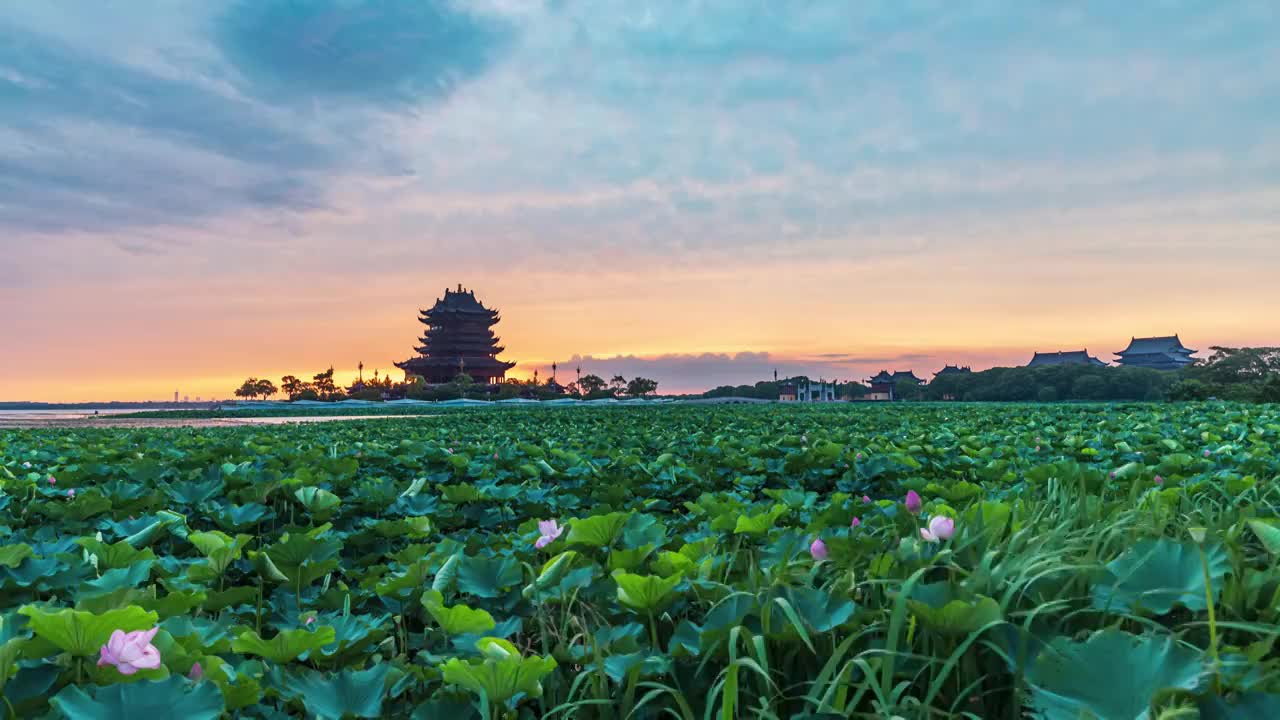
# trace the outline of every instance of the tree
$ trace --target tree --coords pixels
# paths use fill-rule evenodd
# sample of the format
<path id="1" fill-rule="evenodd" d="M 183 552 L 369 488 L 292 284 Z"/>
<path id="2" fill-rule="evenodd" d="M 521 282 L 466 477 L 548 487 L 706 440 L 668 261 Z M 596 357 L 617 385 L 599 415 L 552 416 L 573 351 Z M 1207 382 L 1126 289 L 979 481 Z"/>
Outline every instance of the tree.
<path id="1" fill-rule="evenodd" d="M 603 378 L 593 374 L 589 374 L 582 377 L 579 383 L 580 388 L 583 395 L 589 397 L 603 392 L 607 386 Z"/>
<path id="2" fill-rule="evenodd" d="M 654 380 L 641 377 L 636 377 L 626 384 L 626 394 L 633 397 L 641 397 L 657 391 L 658 382 Z"/>
<path id="3" fill-rule="evenodd" d="M 917 400 L 921 398 L 923 390 L 919 383 L 913 380 L 906 378 L 901 378 L 894 384 L 894 395 L 896 399 L 903 400 Z"/>
<path id="4" fill-rule="evenodd" d="M 609 390 L 615 395 L 625 391 L 627 384 L 627 379 L 620 375 L 615 375 L 609 382 Z"/>
<path id="5" fill-rule="evenodd" d="M 262 396 L 264 400 L 277 393 L 278 389 L 273 382 L 267 379 L 262 379 L 257 381 L 256 389 L 258 390 L 257 394 Z"/>
<path id="6" fill-rule="evenodd" d="M 1077 378 L 1073 383 L 1071 393 L 1075 399 L 1086 400 L 1099 400 L 1106 399 L 1107 386 L 1105 382 L 1099 377 L 1095 375 L 1086 375 Z"/>
<path id="7" fill-rule="evenodd" d="M 250 377 L 237 389 L 234 392 L 235 396 L 252 399 L 262 396 L 264 399 L 277 392 L 275 385 L 269 380 L 261 379 Z"/>
<path id="8" fill-rule="evenodd" d="M 314 375 L 312 386 L 319 397 L 323 400 L 335 400 L 338 394 L 334 381 L 334 369 L 331 367 L 325 371 Z"/>
<path id="9" fill-rule="evenodd" d="M 308 385 L 295 376 L 287 375 L 281 379 L 281 390 L 288 396 L 291 401 L 296 400 L 302 395 L 303 391 L 307 389 Z"/>

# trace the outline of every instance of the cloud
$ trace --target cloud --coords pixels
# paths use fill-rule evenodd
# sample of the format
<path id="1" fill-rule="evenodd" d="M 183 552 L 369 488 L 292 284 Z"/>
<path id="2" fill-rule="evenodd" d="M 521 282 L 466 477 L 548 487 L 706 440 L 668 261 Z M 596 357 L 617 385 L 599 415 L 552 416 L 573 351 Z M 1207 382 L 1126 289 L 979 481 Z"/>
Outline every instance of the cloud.
<path id="1" fill-rule="evenodd" d="M 218 21 L 218 45 L 260 96 L 273 98 L 318 99 L 331 98 L 358 99 L 380 104 L 415 105 L 447 97 L 458 85 L 483 73 L 500 55 L 511 39 L 512 28 L 494 17 L 465 11 L 462 4 L 440 0 L 315 0 L 303 4 L 289 0 L 241 0 L 233 4 Z"/>

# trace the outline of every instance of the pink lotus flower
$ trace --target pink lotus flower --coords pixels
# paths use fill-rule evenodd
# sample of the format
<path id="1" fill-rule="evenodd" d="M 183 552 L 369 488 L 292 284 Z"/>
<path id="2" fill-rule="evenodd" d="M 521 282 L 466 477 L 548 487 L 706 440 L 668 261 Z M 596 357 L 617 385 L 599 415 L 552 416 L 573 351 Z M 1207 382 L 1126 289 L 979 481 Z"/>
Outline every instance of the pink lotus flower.
<path id="1" fill-rule="evenodd" d="M 828 556 L 828 550 L 825 544 L 820 538 L 816 538 L 811 545 L 809 549 L 814 560 L 819 561 L 825 560 Z"/>
<path id="2" fill-rule="evenodd" d="M 862 460 L 864 456 L 863 457 L 863 453 L 859 452 L 855 455 L 857 460 Z"/>
<path id="3" fill-rule="evenodd" d="M 75 497 L 76 493 L 74 489 L 72 488 L 73 489 L 68 489 L 66 494 L 68 498 L 74 499 L 73 498 Z"/>
<path id="4" fill-rule="evenodd" d="M 47 482 L 51 485 L 56 485 L 57 481 L 55 477 L 51 475 L 47 477 Z"/>
<path id="5" fill-rule="evenodd" d="M 203 676 L 203 670 L 200 663 L 196 662 L 192 667 L 188 674 L 189 679 L 197 682 L 201 680 Z"/>
<path id="6" fill-rule="evenodd" d="M 315 622 L 316 620 L 315 616 L 309 616 L 303 621 L 304 627 L 309 626 Z"/>
<path id="7" fill-rule="evenodd" d="M 1037 452 L 1041 451 L 1039 450 L 1041 449 L 1039 445 L 1036 445 L 1034 449 Z"/>
<path id="8" fill-rule="evenodd" d="M 935 543 L 949 539 L 954 533 L 954 521 L 948 517 L 939 515 L 931 518 L 927 529 L 923 528 L 920 530 L 921 536 L 925 541 Z"/>
<path id="9" fill-rule="evenodd" d="M 1207 449 L 1203 451 L 1203 456 L 1207 458 L 1211 456 L 1211 451 Z"/>
<path id="10" fill-rule="evenodd" d="M 850 525 L 851 529 L 855 529 L 861 525 L 861 520 L 857 516 L 853 517 Z"/>
<path id="11" fill-rule="evenodd" d="M 864 495 L 862 498 L 862 503 L 865 504 L 869 504 L 873 501 L 872 500 L 868 495 Z"/>
<path id="12" fill-rule="evenodd" d="M 1164 479 L 1159 475 L 1154 476 L 1154 483 L 1157 485 L 1161 485 L 1164 483 Z"/>
<path id="13" fill-rule="evenodd" d="M 555 519 L 544 521 L 538 521 L 538 527 L 540 536 L 534 545 L 538 549 L 543 549 L 559 537 L 565 529 L 559 525 Z"/>
<path id="14" fill-rule="evenodd" d="M 121 674 L 128 675 L 135 674 L 138 670 L 159 668 L 161 661 L 159 651 L 150 643 L 157 632 L 158 627 L 150 630 L 126 633 L 121 630 L 114 631 L 107 644 L 101 647 L 97 666 L 114 665 Z"/>
<path id="15" fill-rule="evenodd" d="M 920 512 L 922 508 L 922 502 L 921 498 L 915 490 L 910 490 L 906 496 L 905 501 L 906 509 L 911 513 L 916 514 Z"/>

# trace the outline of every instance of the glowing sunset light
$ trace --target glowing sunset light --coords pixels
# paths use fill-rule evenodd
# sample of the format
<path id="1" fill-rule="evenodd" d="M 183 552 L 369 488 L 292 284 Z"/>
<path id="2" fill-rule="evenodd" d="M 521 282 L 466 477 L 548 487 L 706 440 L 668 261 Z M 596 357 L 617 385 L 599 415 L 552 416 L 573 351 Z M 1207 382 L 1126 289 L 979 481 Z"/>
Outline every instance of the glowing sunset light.
<path id="1" fill-rule="evenodd" d="M 14 4 L 0 30 L 0 94 L 16 98 L 0 114 L 0 400 L 60 401 L 225 398 L 247 377 L 309 377 L 333 365 L 339 385 L 355 379 L 357 363 L 397 379 L 421 332 L 416 313 L 460 282 L 503 315 L 496 329 L 517 379 L 585 374 L 655 377 L 662 392 L 691 392 L 796 373 L 847 381 L 909 368 L 925 379 L 948 363 L 980 368 L 1026 364 L 1033 352 L 1083 349 L 1108 362 L 1134 336 L 1178 334 L 1189 347 L 1280 345 L 1280 236 L 1280 130 L 1275 123 L 1278 16 L 1265 4 L 1222 4 L 1207 24 L 1199 11 L 1005 2 L 997 18 L 977 7 L 826 0 L 802 3 L 653 2 L 642 15 L 625 2 L 227 2 L 99 8 L 68 1 Z M 451 42 L 408 51 L 385 38 L 429 36 L 447 21 Z M 293 30 L 325 27 L 324 38 Z"/>

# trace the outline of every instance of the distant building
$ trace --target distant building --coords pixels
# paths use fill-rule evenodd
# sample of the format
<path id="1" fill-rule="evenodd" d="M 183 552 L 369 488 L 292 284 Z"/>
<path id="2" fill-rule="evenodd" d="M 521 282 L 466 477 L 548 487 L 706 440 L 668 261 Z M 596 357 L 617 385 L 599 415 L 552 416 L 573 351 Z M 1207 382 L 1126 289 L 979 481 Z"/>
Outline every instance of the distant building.
<path id="1" fill-rule="evenodd" d="M 943 369 L 934 374 L 935 379 L 939 377 L 957 375 L 972 374 L 971 368 L 967 366 L 963 367 L 950 365 L 946 365 Z"/>
<path id="2" fill-rule="evenodd" d="M 963 367 L 950 365 L 946 365 L 943 369 L 934 374 L 934 382 L 940 378 L 960 376 L 968 375 L 972 374 L 971 368 L 967 366 Z M 944 392 L 942 396 L 942 400 L 947 401 L 953 401 L 958 398 L 954 393 Z"/>
<path id="3" fill-rule="evenodd" d="M 899 381 L 904 380 L 910 381 L 917 385 L 925 384 L 922 379 L 914 375 L 914 371 L 896 371 L 892 373 L 884 370 L 866 381 L 871 391 L 862 397 L 865 401 L 893 401 L 896 397 L 896 387 Z"/>
<path id="4" fill-rule="evenodd" d="M 1064 365 L 1079 365 L 1106 366 L 1106 363 L 1088 354 L 1087 349 L 1076 351 L 1062 351 L 1050 353 L 1035 352 L 1031 360 L 1026 367 L 1034 367 Z"/>
<path id="5" fill-rule="evenodd" d="M 838 398 L 838 388 L 837 383 L 833 382 L 820 381 L 815 383 L 805 380 L 799 380 L 794 382 L 785 383 L 779 389 L 779 400 L 783 402 L 835 402 Z"/>
<path id="6" fill-rule="evenodd" d="M 1192 356 L 1196 351 L 1183 346 L 1178 335 L 1161 337 L 1133 338 L 1125 350 L 1115 353 L 1118 357 L 1118 364 L 1125 367 L 1136 367 L 1160 370 L 1176 370 L 1191 364 L 1196 360 Z"/>

